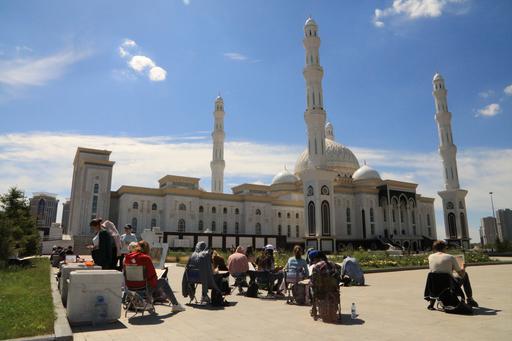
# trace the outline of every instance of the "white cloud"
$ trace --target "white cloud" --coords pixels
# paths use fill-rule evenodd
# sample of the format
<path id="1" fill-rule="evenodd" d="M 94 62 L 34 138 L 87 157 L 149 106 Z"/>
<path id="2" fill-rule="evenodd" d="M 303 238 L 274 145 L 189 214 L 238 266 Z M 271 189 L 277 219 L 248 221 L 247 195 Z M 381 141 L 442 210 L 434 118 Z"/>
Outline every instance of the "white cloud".
<path id="1" fill-rule="evenodd" d="M 162 81 L 166 79 L 166 76 L 167 72 L 163 68 L 156 66 L 157 67 L 152 67 L 149 72 L 149 76 L 150 80 L 155 81 Z"/>
<path id="2" fill-rule="evenodd" d="M 159 66 L 150 58 L 141 54 L 135 54 L 139 52 L 137 43 L 133 40 L 126 38 L 118 48 L 118 50 L 120 57 L 126 60 L 128 65 L 131 69 L 139 74 L 147 75 L 148 79 L 152 81 L 162 81 L 166 79 L 167 71 L 163 68 Z M 114 70 L 114 77 L 120 80 L 133 78 L 127 72 L 123 72 L 123 70 Z"/>
<path id="3" fill-rule="evenodd" d="M 374 13 L 373 22 L 375 26 L 380 28 L 385 26 L 384 19 L 396 17 L 400 17 L 412 20 L 420 18 L 432 18 L 441 16 L 447 10 L 450 5 L 457 6 L 464 4 L 468 1 L 465 0 L 394 0 L 390 7 L 383 9 L 376 9 Z"/>
<path id="4" fill-rule="evenodd" d="M 501 108 L 499 104 L 497 103 L 492 103 L 479 110 L 478 109 L 476 117 L 477 116 L 493 117 L 501 112 Z"/>
<path id="5" fill-rule="evenodd" d="M 512 96 L 512 84 L 509 85 L 504 88 L 504 93 L 509 96 Z"/>
<path id="6" fill-rule="evenodd" d="M 38 191 L 57 192 L 62 200 L 69 196 L 71 183 L 73 158 L 78 146 L 112 150 L 111 159 L 115 161 L 112 189 L 116 190 L 121 185 L 157 187 L 157 180 L 166 174 L 177 174 L 200 177 L 202 187 L 209 189 L 211 146 L 208 134 L 203 132 L 177 137 L 147 137 L 143 138 L 34 132 L 0 135 L 0 193 L 4 193 L 10 186 L 17 185 L 29 194 Z M 504 208 L 512 202 L 512 183 L 509 178 L 512 173 L 512 149 L 493 149 L 474 148 L 459 151 L 458 156 L 458 165 L 461 187 L 470 191 L 467 197 L 468 215 L 472 238 L 478 238 L 478 229 L 480 217 L 490 214 L 488 191 L 494 191 L 496 208 Z M 418 193 L 434 198 L 437 216 L 438 236 L 444 237 L 441 202 L 436 193 L 444 187 L 442 164 L 438 153 L 434 151 L 424 153 L 399 150 L 385 150 L 351 147 L 361 161 L 366 160 L 369 165 L 379 171 L 382 177 L 419 183 Z M 225 154 L 226 163 L 225 183 L 234 185 L 247 182 L 269 183 L 274 175 L 283 169 L 283 164 L 293 165 L 304 147 L 300 145 L 271 145 L 247 141 L 243 142 L 227 142 Z"/>
<path id="7" fill-rule="evenodd" d="M 190 4 L 190 0 L 182 0 L 183 4 L 185 5 L 189 5 Z"/>
<path id="8" fill-rule="evenodd" d="M 17 58 L 12 60 L 0 61 L 0 84 L 16 87 L 25 86 L 41 86 L 52 80 L 60 78 L 71 65 L 85 58 L 90 55 L 90 51 L 83 51 L 65 50 L 46 57 L 36 58 Z"/>
<path id="9" fill-rule="evenodd" d="M 244 61 L 248 60 L 248 57 L 240 53 L 236 52 L 226 52 L 228 53 L 224 53 L 224 56 L 229 59 L 237 61 Z"/>
<path id="10" fill-rule="evenodd" d="M 139 55 L 137 55 L 132 57 L 128 63 L 130 67 L 134 70 L 138 72 L 142 72 L 148 69 L 155 67 L 155 63 L 149 58 L 145 56 Z"/>

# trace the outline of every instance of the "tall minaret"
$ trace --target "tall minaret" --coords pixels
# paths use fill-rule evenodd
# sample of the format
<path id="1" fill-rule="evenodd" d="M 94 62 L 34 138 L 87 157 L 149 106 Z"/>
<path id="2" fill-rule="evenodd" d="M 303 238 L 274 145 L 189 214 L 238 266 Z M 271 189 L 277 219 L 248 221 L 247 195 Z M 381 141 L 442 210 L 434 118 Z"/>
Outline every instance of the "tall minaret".
<path id="1" fill-rule="evenodd" d="M 303 44 L 306 51 L 306 64 L 304 68 L 303 73 L 306 83 L 307 108 L 304 114 L 305 121 L 307 126 L 308 138 L 309 166 L 313 168 L 322 168 L 326 165 L 325 148 L 325 133 L 326 113 L 323 108 L 323 94 L 322 87 L 323 69 L 320 65 L 319 60 L 319 55 L 320 39 L 318 35 L 318 26 L 312 18 L 308 18 L 305 24 L 304 29 L 305 37 L 304 35 Z"/>
<path id="2" fill-rule="evenodd" d="M 212 133 L 213 145 L 213 156 L 210 164 L 212 173 L 211 184 L 211 192 L 219 193 L 223 193 L 223 178 L 225 166 L 224 155 L 224 141 L 225 137 L 224 128 L 224 103 L 222 97 L 219 95 L 216 99 L 215 103 L 214 118 L 214 129 Z"/>
<path id="3" fill-rule="evenodd" d="M 303 44 L 306 52 L 306 63 L 303 73 L 306 83 L 306 92 L 307 106 L 304 117 L 307 128 L 308 150 L 308 167 L 299 174 L 303 184 L 304 198 L 304 214 L 306 225 L 306 246 L 325 251 L 335 251 L 336 229 L 334 209 L 334 180 L 337 174 L 327 168 L 325 142 L 327 129 L 327 138 L 334 139 L 332 125 L 326 127 L 326 113 L 323 108 L 322 80 L 323 76 L 323 70 L 319 62 L 319 55 L 320 39 L 318 35 L 318 27 L 312 18 L 308 18 L 305 23 Z"/>
<path id="4" fill-rule="evenodd" d="M 435 118 L 437 123 L 439 138 L 439 152 L 442 158 L 445 187 L 445 190 L 437 193 L 442 197 L 446 236 L 449 242 L 456 243 L 465 248 L 469 248 L 469 237 L 465 202 L 466 190 L 460 189 L 459 182 L 456 157 L 457 148 L 453 142 L 451 123 L 452 114 L 448 111 L 447 96 L 447 92 L 443 78 L 439 73 L 435 73 L 433 80 L 433 93 L 436 111 Z"/>

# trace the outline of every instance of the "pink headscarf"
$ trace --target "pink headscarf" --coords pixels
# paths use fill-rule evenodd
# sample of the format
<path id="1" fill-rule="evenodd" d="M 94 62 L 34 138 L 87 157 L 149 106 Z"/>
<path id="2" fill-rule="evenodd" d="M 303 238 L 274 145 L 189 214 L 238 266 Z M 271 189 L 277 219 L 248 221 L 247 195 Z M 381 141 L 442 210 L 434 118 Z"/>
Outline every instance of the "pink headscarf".
<path id="1" fill-rule="evenodd" d="M 117 249 L 117 256 L 121 256 L 121 247 L 122 249 L 121 239 L 118 231 L 115 225 L 111 221 L 107 220 L 102 223 L 102 227 L 106 229 L 110 234 L 113 238 Z"/>

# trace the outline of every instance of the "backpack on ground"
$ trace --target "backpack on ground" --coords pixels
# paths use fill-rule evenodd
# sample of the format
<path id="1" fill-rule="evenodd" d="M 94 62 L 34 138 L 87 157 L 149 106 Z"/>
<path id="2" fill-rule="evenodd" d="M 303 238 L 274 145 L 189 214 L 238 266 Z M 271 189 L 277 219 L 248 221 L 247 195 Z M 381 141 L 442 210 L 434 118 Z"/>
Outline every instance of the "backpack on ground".
<path id="1" fill-rule="evenodd" d="M 211 302 L 212 306 L 225 306 L 226 304 L 226 303 L 222 294 L 222 292 L 217 290 L 213 289 L 211 293 Z"/>
<path id="2" fill-rule="evenodd" d="M 443 310 L 445 313 L 454 314 L 469 315 L 473 315 L 473 308 L 461 300 L 457 294 L 450 287 L 442 292 L 439 296 L 439 300 L 443 303 Z"/>
<path id="3" fill-rule="evenodd" d="M 249 286 L 246 293 L 246 297 L 251 297 L 255 298 L 258 297 L 258 285 L 254 282 L 249 285 Z"/>

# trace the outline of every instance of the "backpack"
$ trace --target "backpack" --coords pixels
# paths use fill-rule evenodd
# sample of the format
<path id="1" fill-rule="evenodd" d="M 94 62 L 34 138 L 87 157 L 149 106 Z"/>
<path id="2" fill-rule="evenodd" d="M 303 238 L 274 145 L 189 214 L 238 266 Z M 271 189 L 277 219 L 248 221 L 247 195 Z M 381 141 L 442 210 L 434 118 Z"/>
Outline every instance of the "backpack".
<path id="1" fill-rule="evenodd" d="M 222 294 L 222 292 L 217 290 L 213 289 L 211 293 L 211 302 L 212 306 L 223 306 L 227 305 Z"/>
<path id="2" fill-rule="evenodd" d="M 469 315 L 473 315 L 473 310 L 471 306 L 460 300 L 456 293 L 450 288 L 445 290 L 439 295 L 439 299 L 442 303 L 444 307 L 443 310 L 445 313 L 454 314 Z"/>
<path id="3" fill-rule="evenodd" d="M 306 285 L 297 283 L 295 284 L 294 284 L 292 288 L 292 292 L 293 298 L 298 305 L 302 305 L 306 304 L 306 289 L 307 291 Z"/>
<path id="4" fill-rule="evenodd" d="M 249 286 L 246 293 L 246 297 L 251 297 L 255 298 L 258 297 L 258 285 L 254 282 L 249 285 Z"/>

